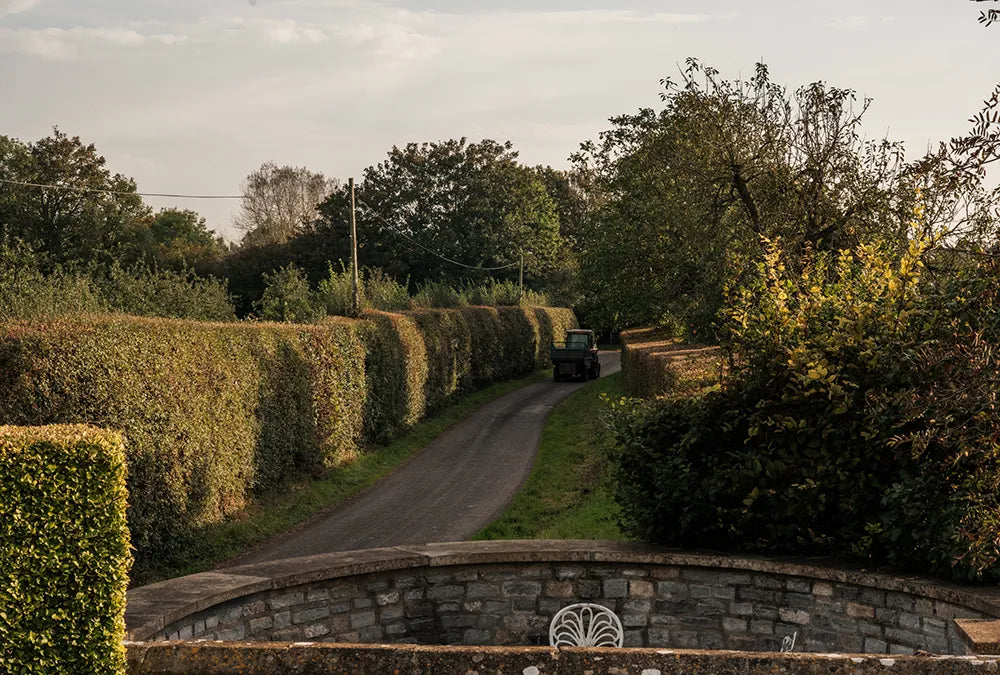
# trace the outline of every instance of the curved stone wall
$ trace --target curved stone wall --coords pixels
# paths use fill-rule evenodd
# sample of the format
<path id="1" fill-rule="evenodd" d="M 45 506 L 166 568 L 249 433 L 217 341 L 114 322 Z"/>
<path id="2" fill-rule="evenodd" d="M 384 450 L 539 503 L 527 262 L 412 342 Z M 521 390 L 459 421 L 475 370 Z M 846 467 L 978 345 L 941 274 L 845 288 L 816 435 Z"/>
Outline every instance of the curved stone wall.
<path id="1" fill-rule="evenodd" d="M 480 542 L 404 547 L 317 556 L 253 565 L 176 579 L 130 591 L 127 618 L 130 640 L 186 639 L 492 645 L 545 644 L 550 618 L 563 606 L 582 601 L 602 603 L 616 612 L 625 624 L 625 646 L 776 651 L 784 637 L 796 634 L 796 651 L 911 654 L 917 651 L 961 655 L 968 651 L 953 618 L 984 619 L 1000 616 L 1000 600 L 996 592 L 819 564 L 760 558 L 693 554 L 612 542 L 527 542 Z"/>

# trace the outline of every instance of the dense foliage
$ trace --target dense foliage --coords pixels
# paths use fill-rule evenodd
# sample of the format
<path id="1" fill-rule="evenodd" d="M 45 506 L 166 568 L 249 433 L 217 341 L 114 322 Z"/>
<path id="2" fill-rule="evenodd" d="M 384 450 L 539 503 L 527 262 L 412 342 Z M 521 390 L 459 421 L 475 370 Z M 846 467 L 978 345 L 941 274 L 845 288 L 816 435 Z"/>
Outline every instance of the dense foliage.
<path id="1" fill-rule="evenodd" d="M 0 427 L 0 573 L 0 671 L 7 673 L 125 673 L 124 625 L 125 597 L 130 563 L 129 534 L 126 524 L 125 452 L 121 435 L 81 426 L 59 426 L 39 428 Z"/>
<path id="2" fill-rule="evenodd" d="M 871 244 L 850 251 L 811 253 L 791 267 L 787 253 L 773 243 L 755 273 L 729 295 L 725 336 L 731 363 L 724 386 L 692 398 L 665 400 L 621 414 L 618 432 L 622 444 L 620 496 L 631 532 L 673 544 L 758 550 L 831 553 L 903 568 L 965 578 L 1000 578 L 1000 440 L 1000 422 L 995 409 L 1000 366 L 991 346 L 997 342 L 997 277 L 994 262 L 964 260 L 958 270 L 930 253 L 935 242 L 916 233 L 904 254 L 895 256 L 887 246 Z"/>
<path id="3" fill-rule="evenodd" d="M 398 315 L 374 314 L 367 320 L 329 319 L 318 325 L 210 323 L 125 317 L 83 317 L 0 324 L 0 419 L 13 424 L 88 423 L 123 431 L 128 439 L 130 505 L 128 515 L 136 552 L 136 579 L 147 577 L 158 563 L 180 554 L 202 526 L 236 515 L 251 498 L 307 474 L 333 469 L 355 457 L 371 441 L 384 441 L 463 392 L 505 378 L 532 373 L 547 360 L 547 345 L 575 321 L 569 310 L 515 307 L 417 311 Z"/>

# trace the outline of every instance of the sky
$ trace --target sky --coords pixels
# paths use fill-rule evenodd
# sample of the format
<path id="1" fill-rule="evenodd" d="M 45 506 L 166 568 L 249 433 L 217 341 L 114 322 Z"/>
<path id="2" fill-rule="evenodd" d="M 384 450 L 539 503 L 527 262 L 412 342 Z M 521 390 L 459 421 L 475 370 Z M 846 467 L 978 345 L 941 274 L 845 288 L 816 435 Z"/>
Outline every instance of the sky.
<path id="1" fill-rule="evenodd" d="M 661 77 L 676 76 L 683 59 L 693 55 L 730 78 L 751 75 L 758 60 L 768 64 L 772 79 L 792 89 L 819 79 L 875 99 L 864 121 L 867 136 L 905 141 L 911 157 L 942 139 L 961 134 L 1000 78 L 1000 24 L 986 27 L 977 22 L 981 10 L 1000 6 L 1000 2 L 965 0 L 841 0 L 712 2 L 633 0 L 210 0 L 0 0 L 0 134 L 31 142 L 49 134 L 53 126 L 95 144 L 112 170 L 135 178 L 141 192 L 238 194 L 245 175 L 267 161 L 305 167 L 345 181 L 382 160 L 393 145 L 453 138 L 512 140 L 524 163 L 567 168 L 569 155 L 605 128 L 609 117 L 660 105 Z M 192 208 L 206 217 L 210 227 L 233 240 L 240 236 L 231 223 L 239 202 L 149 198 L 152 207 Z"/>

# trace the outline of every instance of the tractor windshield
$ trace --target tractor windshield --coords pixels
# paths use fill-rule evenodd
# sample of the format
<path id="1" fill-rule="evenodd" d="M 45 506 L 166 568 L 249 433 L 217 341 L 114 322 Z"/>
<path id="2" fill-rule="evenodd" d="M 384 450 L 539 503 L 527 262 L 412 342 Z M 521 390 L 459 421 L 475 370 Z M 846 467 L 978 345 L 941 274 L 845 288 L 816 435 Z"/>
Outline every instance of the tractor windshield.
<path id="1" fill-rule="evenodd" d="M 585 334 L 568 334 L 566 341 L 566 349 L 587 349 L 589 346 L 589 336 Z"/>

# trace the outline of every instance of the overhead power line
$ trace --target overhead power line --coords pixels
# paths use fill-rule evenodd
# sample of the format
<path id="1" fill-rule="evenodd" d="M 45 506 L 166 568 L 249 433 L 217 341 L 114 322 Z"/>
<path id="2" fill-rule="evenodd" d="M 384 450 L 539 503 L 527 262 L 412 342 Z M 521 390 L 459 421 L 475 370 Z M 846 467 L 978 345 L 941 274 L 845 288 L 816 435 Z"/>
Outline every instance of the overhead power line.
<path id="1" fill-rule="evenodd" d="M 496 271 L 510 269 L 519 265 L 519 262 L 512 263 L 505 265 L 492 267 L 474 266 L 463 263 L 450 258 L 420 243 L 400 230 L 394 225 L 387 220 L 372 207 L 362 200 L 358 198 L 357 202 L 369 210 L 373 215 L 387 226 L 395 233 L 403 237 L 412 244 L 433 255 L 449 263 L 468 269 L 483 271 Z"/>
<path id="2" fill-rule="evenodd" d="M 135 195 L 147 197 L 157 197 L 212 200 L 233 199 L 243 199 L 245 195 L 201 195 L 170 193 L 153 193 L 111 190 L 105 189 L 80 187 L 65 185 L 43 184 L 0 178 L 0 183 L 12 184 L 27 187 L 65 190 L 70 191 L 122 195 Z"/>

